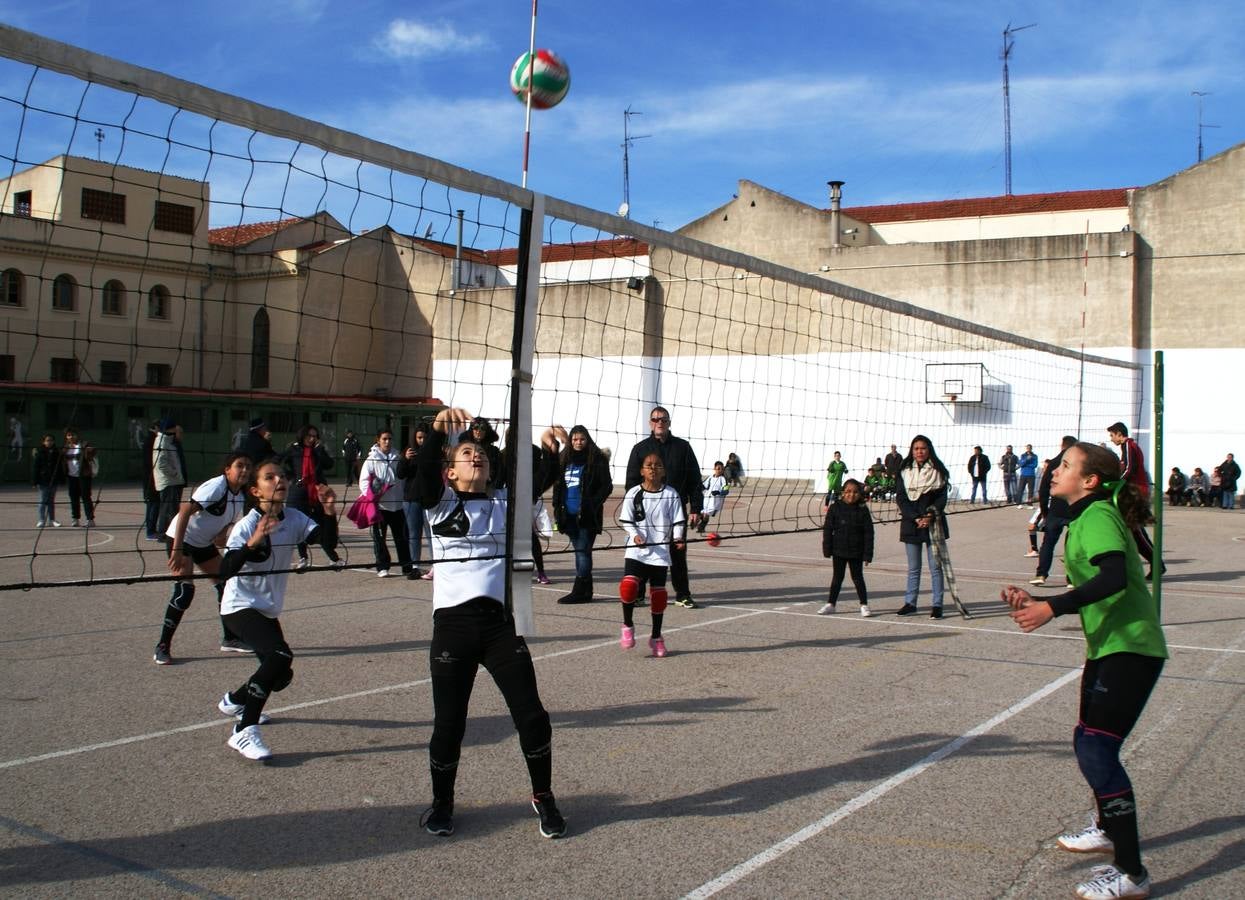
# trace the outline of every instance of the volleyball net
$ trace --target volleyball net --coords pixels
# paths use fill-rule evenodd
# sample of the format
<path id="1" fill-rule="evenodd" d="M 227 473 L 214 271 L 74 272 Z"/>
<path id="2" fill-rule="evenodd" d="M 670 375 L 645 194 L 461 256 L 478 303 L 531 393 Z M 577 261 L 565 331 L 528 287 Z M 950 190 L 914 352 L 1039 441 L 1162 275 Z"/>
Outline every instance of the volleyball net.
<path id="1" fill-rule="evenodd" d="M 902 454 L 915 434 L 925 434 L 952 472 L 952 498 L 966 497 L 971 448 L 1029 444 L 1048 457 L 1082 421 L 1112 420 L 1140 404 L 1139 367 L 1003 333 L 531 191 L 410 151 L 10 28 L 0 26 L 0 384 L 11 443 L 0 472 L 6 518 L 0 555 L 0 587 L 167 579 L 166 550 L 146 536 L 146 441 L 155 426 L 180 424 L 189 495 L 262 418 L 279 452 L 306 426 L 315 428 L 337 464 L 329 479 L 348 502 L 357 493 L 343 443 L 353 431 L 365 456 L 378 429 L 392 429 L 397 451 L 411 444 L 418 424 L 449 405 L 489 419 L 501 435 L 513 427 L 518 497 L 531 490 L 530 447 L 551 426 L 584 426 L 609 454 L 618 500 L 632 446 L 647 436 L 653 406 L 670 410 L 673 433 L 691 444 L 706 480 L 717 463 L 739 462 L 711 530 L 730 539 L 819 529 L 828 464 L 838 450 L 851 478 L 871 482 L 875 521 L 896 518 L 878 468 L 893 443 Z M 35 527 L 34 452 L 45 433 L 59 448 L 69 427 L 96 451 L 94 529 Z M 531 510 L 518 503 L 511 556 L 526 563 Z M 566 539 L 537 522 L 536 537 L 552 555 L 569 553 Z M 346 541 L 350 566 L 371 566 L 371 542 Z M 598 551 L 622 546 L 611 507 Z M 68 485 L 56 492 L 56 516 L 67 526 Z"/>

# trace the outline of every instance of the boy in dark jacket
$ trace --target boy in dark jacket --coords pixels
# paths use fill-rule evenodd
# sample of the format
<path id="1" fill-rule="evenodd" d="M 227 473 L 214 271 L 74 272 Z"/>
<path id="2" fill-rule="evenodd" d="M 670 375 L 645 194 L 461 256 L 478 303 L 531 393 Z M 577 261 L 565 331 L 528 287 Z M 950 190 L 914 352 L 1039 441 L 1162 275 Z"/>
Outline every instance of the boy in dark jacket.
<path id="1" fill-rule="evenodd" d="M 828 602 L 818 611 L 822 616 L 835 613 L 837 601 L 844 579 L 845 569 L 849 569 L 860 603 L 860 613 L 864 618 L 871 615 L 868 605 L 867 591 L 863 575 L 863 565 L 871 563 L 874 549 L 874 528 L 861 483 L 855 479 L 849 479 L 843 484 L 840 498 L 827 509 L 823 530 L 823 556 L 833 560 L 833 573 Z"/>

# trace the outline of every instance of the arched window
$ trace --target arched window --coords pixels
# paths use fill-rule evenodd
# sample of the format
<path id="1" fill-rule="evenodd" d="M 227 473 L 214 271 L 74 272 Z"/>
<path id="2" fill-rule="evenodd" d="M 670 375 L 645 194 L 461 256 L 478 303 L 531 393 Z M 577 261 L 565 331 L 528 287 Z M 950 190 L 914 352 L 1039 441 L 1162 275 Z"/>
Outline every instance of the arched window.
<path id="1" fill-rule="evenodd" d="M 77 285 L 73 277 L 67 274 L 61 274 L 54 279 L 52 287 L 52 308 L 56 310 L 71 311 L 76 310 L 76 293 Z"/>
<path id="2" fill-rule="evenodd" d="M 105 315 L 125 316 L 125 298 L 126 290 L 124 285 L 119 281 L 114 279 L 105 283 L 102 290 L 101 312 Z"/>
<path id="3" fill-rule="evenodd" d="M 261 308 L 256 314 L 253 321 L 251 371 L 251 388 L 256 389 L 263 389 L 269 387 L 270 324 L 266 310 Z"/>
<path id="4" fill-rule="evenodd" d="M 151 288 L 148 295 L 148 318 L 153 319 L 168 320 L 171 314 L 170 305 L 170 295 L 168 290 L 164 285 L 158 284 Z"/>
<path id="5" fill-rule="evenodd" d="M 9 268 L 0 273 L 0 304 L 15 307 L 23 307 L 24 299 L 24 277 L 20 271 L 14 268 Z"/>

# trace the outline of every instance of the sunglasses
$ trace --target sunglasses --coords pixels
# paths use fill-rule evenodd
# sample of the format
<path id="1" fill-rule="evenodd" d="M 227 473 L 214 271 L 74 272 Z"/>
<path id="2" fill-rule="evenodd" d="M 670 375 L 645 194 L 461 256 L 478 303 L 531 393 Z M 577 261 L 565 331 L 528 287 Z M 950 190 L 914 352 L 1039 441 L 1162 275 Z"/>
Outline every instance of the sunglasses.
<path id="1" fill-rule="evenodd" d="M 664 423 L 668 424 L 670 421 L 670 417 L 651 417 L 650 420 L 651 423 Z"/>

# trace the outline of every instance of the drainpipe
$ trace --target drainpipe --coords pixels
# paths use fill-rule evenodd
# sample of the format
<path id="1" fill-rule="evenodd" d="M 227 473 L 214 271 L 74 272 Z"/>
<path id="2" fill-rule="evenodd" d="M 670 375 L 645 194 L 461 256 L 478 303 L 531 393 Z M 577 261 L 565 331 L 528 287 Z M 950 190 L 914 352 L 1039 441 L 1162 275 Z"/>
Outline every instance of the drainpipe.
<path id="1" fill-rule="evenodd" d="M 457 224 L 457 237 L 452 279 L 452 291 L 457 291 L 462 285 L 462 253 L 463 249 L 464 209 L 456 210 L 458 223 Z"/>
<path id="2" fill-rule="evenodd" d="M 841 190 L 845 182 L 833 180 L 828 182 L 830 190 L 830 213 L 832 248 L 838 249 L 842 247 L 841 238 L 840 204 L 841 198 Z"/>

